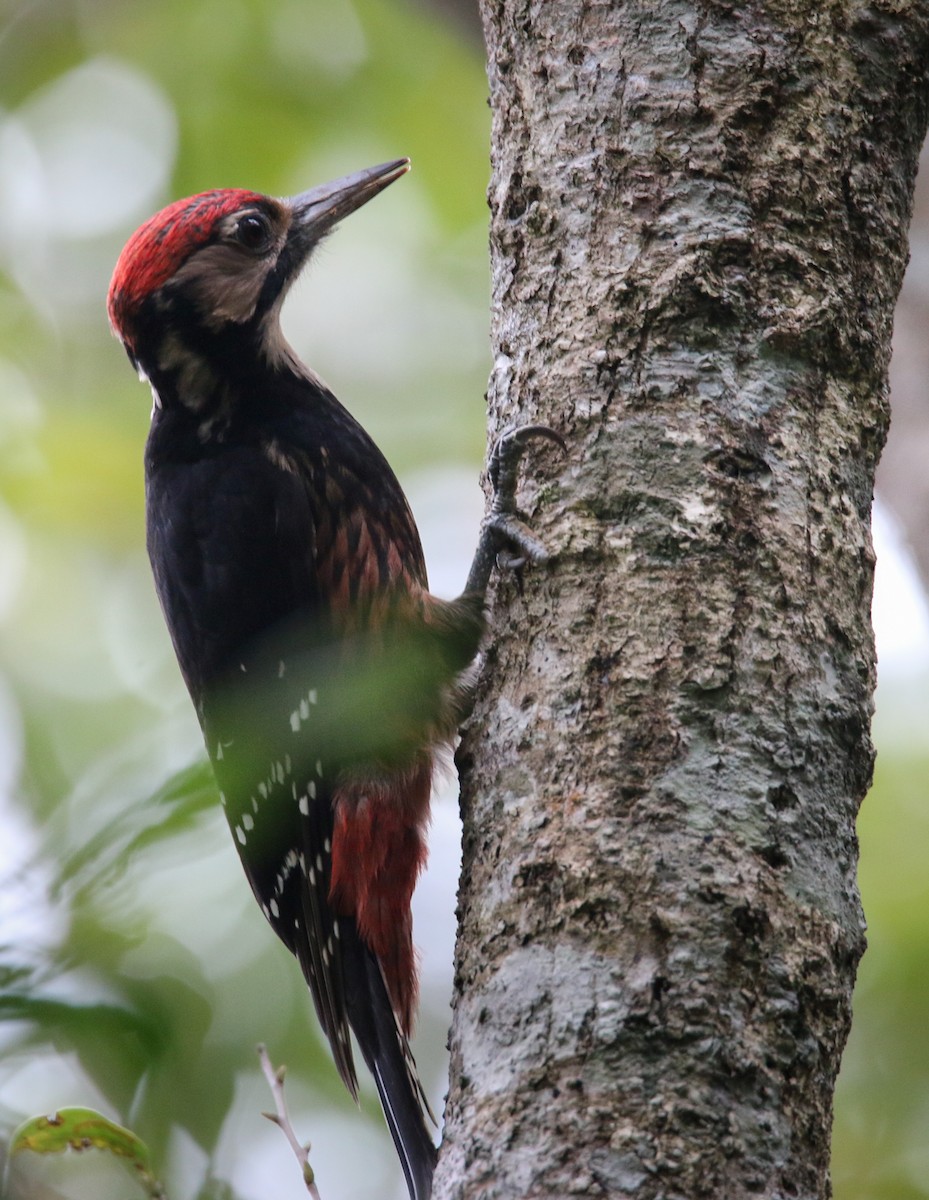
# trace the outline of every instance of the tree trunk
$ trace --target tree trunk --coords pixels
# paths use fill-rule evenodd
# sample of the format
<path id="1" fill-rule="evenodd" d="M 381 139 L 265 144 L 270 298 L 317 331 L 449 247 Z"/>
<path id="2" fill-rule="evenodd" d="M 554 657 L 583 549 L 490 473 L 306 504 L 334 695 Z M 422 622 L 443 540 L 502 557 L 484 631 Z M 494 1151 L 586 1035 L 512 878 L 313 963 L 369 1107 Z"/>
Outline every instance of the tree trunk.
<path id="1" fill-rule="evenodd" d="M 520 503 L 556 557 L 551 565 L 497 585 L 479 700 L 459 755 L 465 828 L 451 1082 L 436 1198 L 828 1196 L 832 1089 L 849 1025 L 852 984 L 865 939 L 856 881 L 855 815 L 871 778 L 874 658 L 869 616 L 873 560 L 869 531 L 873 476 L 886 428 L 886 377 L 893 308 L 906 258 L 906 230 L 929 93 L 929 3 L 910 3 L 595 3 L 591 0 L 483 0 L 493 114 L 492 230 L 494 367 L 490 387 L 491 430 L 538 420 L 564 432 L 572 450 L 563 464 L 544 443 L 529 452 Z"/>

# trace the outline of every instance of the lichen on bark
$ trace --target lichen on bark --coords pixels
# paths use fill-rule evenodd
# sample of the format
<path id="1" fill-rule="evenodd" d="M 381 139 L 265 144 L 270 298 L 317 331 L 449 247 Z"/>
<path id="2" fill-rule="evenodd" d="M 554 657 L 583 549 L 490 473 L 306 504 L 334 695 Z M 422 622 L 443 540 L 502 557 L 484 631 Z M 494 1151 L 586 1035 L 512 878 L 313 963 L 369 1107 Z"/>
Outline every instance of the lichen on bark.
<path id="1" fill-rule="evenodd" d="M 924 3 L 596 3 L 591 0 L 483 0 L 493 121 L 491 184 L 494 366 L 489 391 L 491 430 L 539 420 L 565 433 L 572 449 L 565 463 L 543 448 L 531 456 L 520 503 L 556 556 L 551 566 L 497 585 L 477 707 L 460 749 L 464 838 L 451 1085 L 436 1197 L 826 1197 L 832 1090 L 850 1020 L 851 986 L 865 939 L 856 882 L 855 816 L 870 779 L 874 657 L 869 617 L 873 559 L 869 525 L 874 468 L 886 430 L 886 374 L 893 306 L 906 258 L 906 228 L 929 91 L 929 7 Z"/>

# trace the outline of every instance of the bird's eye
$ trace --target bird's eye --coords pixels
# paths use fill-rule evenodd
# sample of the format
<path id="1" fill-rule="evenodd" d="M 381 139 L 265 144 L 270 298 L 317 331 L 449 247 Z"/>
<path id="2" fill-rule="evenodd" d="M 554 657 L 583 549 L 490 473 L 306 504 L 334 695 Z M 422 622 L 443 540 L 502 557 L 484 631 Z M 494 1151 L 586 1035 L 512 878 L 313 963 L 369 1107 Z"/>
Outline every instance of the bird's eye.
<path id="1" fill-rule="evenodd" d="M 261 250 L 270 242 L 271 232 L 267 219 L 260 214 L 250 213 L 240 218 L 235 229 L 235 239 L 242 245 L 250 250 Z"/>

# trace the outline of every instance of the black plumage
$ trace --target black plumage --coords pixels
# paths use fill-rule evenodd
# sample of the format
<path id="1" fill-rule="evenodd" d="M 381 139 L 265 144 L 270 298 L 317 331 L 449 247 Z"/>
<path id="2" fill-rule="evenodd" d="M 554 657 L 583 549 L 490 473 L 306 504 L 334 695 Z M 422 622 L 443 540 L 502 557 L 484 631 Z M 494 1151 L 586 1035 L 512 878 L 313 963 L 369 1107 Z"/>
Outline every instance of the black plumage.
<path id="1" fill-rule="evenodd" d="M 349 1029 L 374 1077 L 413 1200 L 427 1200 L 435 1162 L 425 1100 L 408 1047 L 417 993 L 410 910 L 412 889 L 423 864 L 434 753 L 453 736 L 465 702 L 458 676 L 475 656 L 482 629 L 484 593 L 498 550 L 516 551 L 511 566 L 546 555 L 515 515 L 515 470 L 528 437 L 552 432 L 534 426 L 500 440 L 489 465 L 495 493 L 463 597 L 448 603 L 429 595 L 419 534 L 399 483 L 375 443 L 285 342 L 278 321 L 283 296 L 313 248 L 335 223 L 402 175 L 409 164 L 400 159 L 283 201 L 243 190 L 211 191 L 174 203 L 141 226 L 118 260 L 107 301 L 111 323 L 133 364 L 152 385 L 154 405 L 145 458 L 148 547 L 155 583 L 180 666 L 198 714 L 234 840 L 252 888 L 271 926 L 300 962 L 338 1070 L 351 1094 L 358 1095 Z"/>

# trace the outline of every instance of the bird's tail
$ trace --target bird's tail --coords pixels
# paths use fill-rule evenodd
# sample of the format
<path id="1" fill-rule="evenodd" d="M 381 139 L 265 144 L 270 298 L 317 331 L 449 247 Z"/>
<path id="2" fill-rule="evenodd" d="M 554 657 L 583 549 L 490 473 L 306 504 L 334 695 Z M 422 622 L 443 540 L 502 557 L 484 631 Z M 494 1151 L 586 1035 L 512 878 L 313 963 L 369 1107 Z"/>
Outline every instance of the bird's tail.
<path id="1" fill-rule="evenodd" d="M 436 1159 L 436 1150 L 426 1123 L 426 1113 L 433 1120 L 406 1038 L 399 1028 L 377 959 L 359 937 L 353 921 L 343 920 L 341 926 L 346 1012 L 364 1059 L 375 1080 L 383 1110 L 406 1178 L 411 1200 L 429 1200 Z"/>

